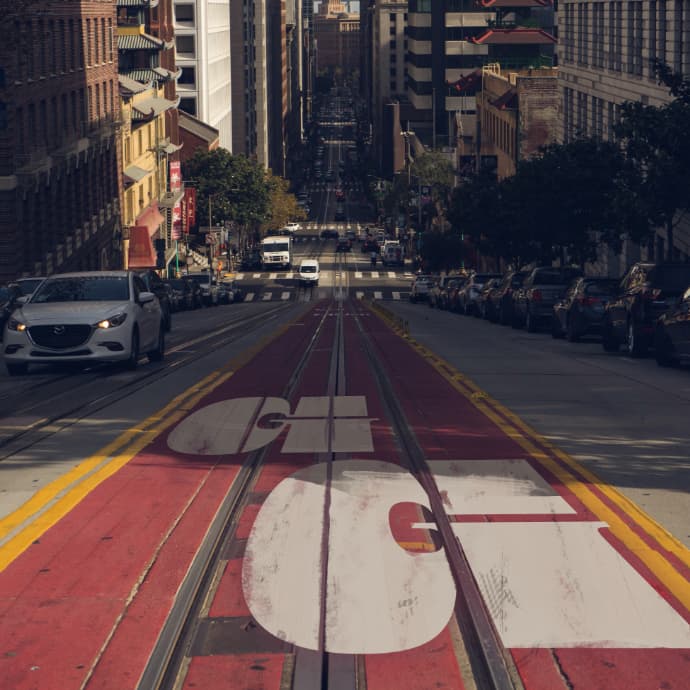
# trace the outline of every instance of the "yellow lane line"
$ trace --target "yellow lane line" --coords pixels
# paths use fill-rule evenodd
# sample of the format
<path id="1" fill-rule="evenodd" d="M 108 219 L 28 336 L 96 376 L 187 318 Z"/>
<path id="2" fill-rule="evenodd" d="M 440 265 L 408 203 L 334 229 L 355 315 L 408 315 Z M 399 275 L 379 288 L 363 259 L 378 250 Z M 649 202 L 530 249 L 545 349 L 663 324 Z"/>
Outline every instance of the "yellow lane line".
<path id="1" fill-rule="evenodd" d="M 129 429 L 109 444 L 65 474 L 44 487 L 19 508 L 0 520 L 0 539 L 16 530 L 20 530 L 0 547 L 0 573 L 6 567 L 88 495 L 96 487 L 120 469 L 162 432 L 177 422 L 202 399 L 230 378 L 236 370 L 245 365 L 271 342 L 284 334 L 291 327 L 289 322 L 239 355 L 220 369 L 212 373 L 176 397 L 161 409 L 136 426 Z"/>
<path id="2" fill-rule="evenodd" d="M 651 547 L 611 508 L 594 493 L 590 487 L 541 450 L 535 446 L 531 439 L 556 452 L 557 456 L 571 468 L 594 483 L 607 497 L 615 505 L 665 550 L 675 556 L 684 564 L 690 565 L 690 551 L 653 519 L 614 488 L 607 485 L 593 474 L 585 470 L 579 463 L 566 453 L 556 449 L 536 431 L 530 428 L 515 415 L 459 372 L 450 364 L 440 359 L 420 344 L 415 343 L 415 347 L 425 356 L 429 355 L 437 362 L 431 362 L 432 366 L 467 400 L 494 423 L 510 438 L 516 442 L 575 495 L 587 509 L 608 525 L 613 535 L 617 538 L 649 568 L 686 610 L 690 611 L 690 589 L 687 578 L 677 571 L 664 555 Z M 513 423 L 508 423 L 504 417 Z"/>
<path id="3" fill-rule="evenodd" d="M 387 314 L 373 308 L 383 320 L 387 321 L 399 335 L 415 349 L 464 397 L 476 408 L 497 425 L 505 434 L 516 442 L 575 495 L 587 509 L 602 521 L 608 524 L 612 534 L 619 540 L 649 568 L 686 610 L 690 611 L 690 589 L 687 578 L 677 571 L 664 555 L 647 544 L 641 536 L 594 492 L 592 488 L 535 445 L 532 440 L 546 448 L 583 479 L 597 486 L 600 492 L 665 551 L 674 556 L 682 563 L 690 567 L 690 551 L 684 545 L 652 518 L 615 488 L 608 485 L 566 453 L 556 447 L 512 412 L 481 389 L 452 365 L 412 338 Z"/>

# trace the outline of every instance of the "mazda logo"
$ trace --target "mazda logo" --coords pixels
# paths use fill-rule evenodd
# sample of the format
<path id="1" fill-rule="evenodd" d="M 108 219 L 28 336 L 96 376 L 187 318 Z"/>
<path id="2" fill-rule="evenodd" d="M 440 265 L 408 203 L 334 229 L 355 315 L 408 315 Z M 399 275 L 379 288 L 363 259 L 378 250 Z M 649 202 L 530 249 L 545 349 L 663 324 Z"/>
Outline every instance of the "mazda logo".
<path id="1" fill-rule="evenodd" d="M 63 335 L 65 332 L 65 326 L 61 325 L 59 325 L 53 327 L 53 333 L 56 335 Z"/>

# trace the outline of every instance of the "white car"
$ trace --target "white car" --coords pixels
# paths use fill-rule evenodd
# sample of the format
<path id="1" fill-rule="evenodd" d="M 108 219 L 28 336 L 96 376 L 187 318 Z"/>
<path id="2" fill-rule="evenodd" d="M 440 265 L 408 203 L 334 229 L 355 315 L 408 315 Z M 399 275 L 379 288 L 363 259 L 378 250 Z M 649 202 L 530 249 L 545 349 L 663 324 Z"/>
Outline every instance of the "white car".
<path id="1" fill-rule="evenodd" d="M 318 285 L 320 274 L 319 262 L 317 260 L 309 259 L 303 259 L 299 267 L 298 278 L 300 285 L 307 286 L 311 286 Z"/>
<path id="2" fill-rule="evenodd" d="M 285 229 L 286 229 L 292 234 L 294 234 L 301 229 L 301 225 L 299 223 L 295 222 L 290 222 L 285 225 Z"/>
<path id="3" fill-rule="evenodd" d="M 46 278 L 25 303 L 12 314 L 5 327 L 3 349 L 5 364 L 10 375 L 26 374 L 30 363 L 87 362 L 123 362 L 130 368 L 136 368 L 141 353 L 146 353 L 151 361 L 162 361 L 165 350 L 163 315 L 158 299 L 152 292 L 148 292 L 142 279 L 131 271 L 105 271 L 57 274 Z"/>

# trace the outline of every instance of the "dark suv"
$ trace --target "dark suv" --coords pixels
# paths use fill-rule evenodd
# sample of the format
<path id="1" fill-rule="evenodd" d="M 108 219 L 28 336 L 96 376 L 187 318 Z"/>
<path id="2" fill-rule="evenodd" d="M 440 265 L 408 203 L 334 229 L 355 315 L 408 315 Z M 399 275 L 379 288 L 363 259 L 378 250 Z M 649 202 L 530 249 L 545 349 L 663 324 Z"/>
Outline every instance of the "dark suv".
<path id="1" fill-rule="evenodd" d="M 145 283 L 147 290 L 155 294 L 159 301 L 163 317 L 164 330 L 170 331 L 171 327 L 171 317 L 172 307 L 170 299 L 170 295 L 166 284 L 160 276 L 153 270 L 149 269 L 144 271 L 137 272 L 137 274 Z"/>
<path id="2" fill-rule="evenodd" d="M 519 289 L 528 275 L 526 271 L 508 271 L 503 277 L 500 284 L 490 296 L 491 304 L 491 313 L 496 321 L 503 325 L 509 325 L 513 319 L 513 293 Z"/>
<path id="3" fill-rule="evenodd" d="M 675 305 L 690 285 L 690 264 L 680 264 L 669 263 L 656 265 L 652 263 L 640 262 L 632 266 L 622 280 L 618 297 L 607 304 L 602 327 L 602 342 L 604 350 L 615 353 L 623 343 L 629 354 L 636 357 L 643 356 L 652 344 L 657 320 L 662 314 Z"/>
<path id="4" fill-rule="evenodd" d="M 521 288 L 514 293 L 513 328 L 525 327 L 528 332 L 536 332 L 540 326 L 546 323 L 551 323 L 552 313 L 554 304 L 561 299 L 568 287 L 574 279 L 582 275 L 582 271 L 576 267 L 556 267 L 545 266 L 534 268 L 530 274 L 525 280 Z"/>

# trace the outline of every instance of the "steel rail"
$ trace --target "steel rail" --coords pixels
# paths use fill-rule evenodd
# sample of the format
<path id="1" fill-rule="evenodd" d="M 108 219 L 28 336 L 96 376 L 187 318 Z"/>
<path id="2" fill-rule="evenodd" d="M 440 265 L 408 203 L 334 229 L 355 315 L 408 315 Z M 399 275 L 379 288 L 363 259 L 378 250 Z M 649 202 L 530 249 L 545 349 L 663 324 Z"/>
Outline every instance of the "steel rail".
<path id="1" fill-rule="evenodd" d="M 0 439 L 0 449 L 4 448 L 9 450 L 0 455 L 0 462 L 35 445 L 42 440 L 76 424 L 87 416 L 97 412 L 177 372 L 180 368 L 196 363 L 201 358 L 216 351 L 213 346 L 221 337 L 224 344 L 230 344 L 265 325 L 267 319 L 275 318 L 276 314 L 286 309 L 286 305 L 282 304 L 269 310 L 215 329 L 203 335 L 178 344 L 168 352 L 182 351 L 192 345 L 209 344 L 205 351 L 186 354 L 172 362 L 164 362 L 161 366 L 135 372 L 136 377 L 117 385 L 114 389 L 85 402 L 79 402 L 58 413 L 44 417 L 24 427 L 19 431 Z M 70 388 L 34 404 L 18 408 L 13 414 L 24 414 L 40 406 L 52 408 L 61 400 L 74 398 L 76 392 L 108 378 L 108 371 L 102 370 L 87 378 L 83 378 Z M 29 436 L 25 443 L 18 447 L 13 445 Z M 59 381 L 69 377 L 59 377 Z M 47 428 L 51 430 L 40 433 Z"/>
<path id="2" fill-rule="evenodd" d="M 512 659 L 500 640 L 488 610 L 485 605 L 461 544 L 454 533 L 444 507 L 442 497 L 427 463 L 424 452 L 405 415 L 386 370 L 385 358 L 379 353 L 363 326 L 359 314 L 353 309 L 364 351 L 368 359 L 372 376 L 376 382 L 384 409 L 399 441 L 403 457 L 427 494 L 431 509 L 456 587 L 456 618 L 464 639 L 476 685 L 482 690 L 522 690 L 523 686 Z"/>
<path id="3" fill-rule="evenodd" d="M 193 639 L 200 613 L 213 585 L 217 580 L 216 575 L 226 544 L 233 539 L 239 517 L 271 447 L 270 445 L 249 454 L 245 460 L 227 495 L 223 500 L 207 532 L 179 589 L 173 605 L 138 683 L 137 690 L 159 690 L 163 688 L 177 688 L 186 652 Z M 292 399 L 296 391 L 331 311 L 330 305 L 324 312 L 297 365 L 285 385 L 281 397 Z"/>

